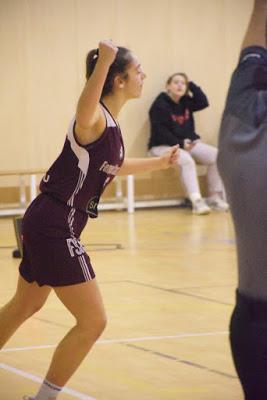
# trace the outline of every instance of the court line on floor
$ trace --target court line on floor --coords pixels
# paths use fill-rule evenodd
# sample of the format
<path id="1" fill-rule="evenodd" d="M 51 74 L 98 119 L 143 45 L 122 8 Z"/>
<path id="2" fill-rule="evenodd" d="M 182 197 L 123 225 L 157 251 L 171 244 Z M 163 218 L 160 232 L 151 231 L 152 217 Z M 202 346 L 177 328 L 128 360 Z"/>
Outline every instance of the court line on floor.
<path id="1" fill-rule="evenodd" d="M 43 378 L 40 377 L 24 371 L 3 363 L 0 363 L 0 368 L 6 371 L 22 377 L 25 378 L 34 382 L 41 383 L 43 382 Z M 62 392 L 63 392 L 81 400 L 96 400 L 96 399 L 83 393 L 77 391 L 66 387 L 65 386 L 62 390 Z"/>
<path id="2" fill-rule="evenodd" d="M 165 288 L 158 286 L 150 284 L 142 283 L 144 282 L 133 281 L 127 280 L 127 282 L 132 284 L 146 287 L 171 293 L 177 294 L 189 297 L 191 297 L 210 302 L 214 303 L 219 304 L 230 306 L 234 306 L 234 304 L 232 303 L 224 302 L 209 298 L 209 297 L 202 296 L 189 293 L 179 290 L 180 289 Z"/>
<path id="3" fill-rule="evenodd" d="M 107 339 L 99 340 L 95 343 L 98 345 L 107 344 L 113 344 L 130 343 L 137 342 L 152 341 L 165 340 L 185 338 L 194 337 L 205 337 L 210 336 L 227 335 L 230 333 L 227 331 L 213 331 L 215 332 L 192 333 L 183 333 L 175 335 L 153 336 L 137 337 L 133 338 L 111 339 Z M 3 348 L 0 353 L 5 353 L 9 352 L 22 351 L 44 349 L 54 348 L 58 345 L 52 344 L 51 345 L 29 346 L 9 348 Z"/>
<path id="4" fill-rule="evenodd" d="M 68 325 L 66 324 L 60 323 L 46 319 L 45 318 L 33 317 L 33 319 L 47 324 L 51 324 L 51 325 L 64 328 L 69 328 L 70 330 L 71 326 L 72 325 Z"/>
<path id="5" fill-rule="evenodd" d="M 208 372 L 209 372 L 232 379 L 237 379 L 237 376 L 218 370 L 209 368 L 204 365 L 187 360 L 181 359 L 175 356 L 152 350 L 152 349 L 147 348 L 135 345 L 134 344 L 124 343 L 124 346 L 137 350 L 149 353 L 153 355 L 173 361 L 175 361 L 179 363 L 184 365 L 185 364 L 192 367 L 204 370 Z"/>

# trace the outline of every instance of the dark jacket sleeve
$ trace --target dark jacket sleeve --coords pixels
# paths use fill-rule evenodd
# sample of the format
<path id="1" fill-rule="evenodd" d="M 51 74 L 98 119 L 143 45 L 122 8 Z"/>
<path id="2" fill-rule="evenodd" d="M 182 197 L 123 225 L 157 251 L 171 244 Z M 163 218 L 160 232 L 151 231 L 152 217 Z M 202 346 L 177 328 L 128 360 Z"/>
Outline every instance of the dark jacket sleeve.
<path id="1" fill-rule="evenodd" d="M 151 134 L 150 147 L 159 145 L 159 144 L 172 146 L 178 144 L 182 147 L 183 145 L 183 140 L 179 140 L 172 132 L 168 127 L 170 119 L 170 110 L 162 104 L 155 102 L 152 106 L 149 113 L 151 126 Z"/>
<path id="2" fill-rule="evenodd" d="M 187 96 L 188 105 L 190 108 L 191 112 L 198 111 L 204 109 L 209 106 L 208 100 L 207 97 L 201 89 L 201 88 L 191 81 L 190 83 L 189 81 L 189 89 L 193 96 Z"/>

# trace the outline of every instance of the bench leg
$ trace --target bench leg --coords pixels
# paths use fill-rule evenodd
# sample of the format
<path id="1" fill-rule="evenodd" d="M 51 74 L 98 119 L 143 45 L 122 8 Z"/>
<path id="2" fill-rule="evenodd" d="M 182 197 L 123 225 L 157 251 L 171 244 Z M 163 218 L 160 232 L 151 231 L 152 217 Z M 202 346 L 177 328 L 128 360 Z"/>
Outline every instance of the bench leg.
<path id="1" fill-rule="evenodd" d="M 134 176 L 132 175 L 128 175 L 127 178 L 127 209 L 128 213 L 134 213 L 135 206 L 134 203 Z"/>
<path id="2" fill-rule="evenodd" d="M 30 201 L 32 201 L 36 198 L 37 194 L 36 183 L 36 175 L 30 175 Z"/>
<path id="3" fill-rule="evenodd" d="M 25 180 L 25 176 L 21 175 L 19 177 L 19 183 L 20 199 L 20 206 L 24 207 L 26 203 L 26 193 Z"/>

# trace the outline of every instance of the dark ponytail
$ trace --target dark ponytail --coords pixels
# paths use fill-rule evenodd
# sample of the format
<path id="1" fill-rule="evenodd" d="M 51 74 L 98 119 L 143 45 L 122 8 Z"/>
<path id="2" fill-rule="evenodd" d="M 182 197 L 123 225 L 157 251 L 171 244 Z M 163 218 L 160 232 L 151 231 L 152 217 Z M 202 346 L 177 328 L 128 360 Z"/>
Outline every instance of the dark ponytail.
<path id="1" fill-rule="evenodd" d="M 108 73 L 103 89 L 102 93 L 101 98 L 107 95 L 112 92 L 115 76 L 120 75 L 125 79 L 127 79 L 128 75 L 126 71 L 128 66 L 132 60 L 132 55 L 129 49 L 122 47 L 118 47 L 118 51 L 116 57 L 114 61 L 110 67 Z M 99 49 L 92 49 L 88 54 L 86 60 L 86 79 L 88 80 L 93 72 L 99 56 Z"/>

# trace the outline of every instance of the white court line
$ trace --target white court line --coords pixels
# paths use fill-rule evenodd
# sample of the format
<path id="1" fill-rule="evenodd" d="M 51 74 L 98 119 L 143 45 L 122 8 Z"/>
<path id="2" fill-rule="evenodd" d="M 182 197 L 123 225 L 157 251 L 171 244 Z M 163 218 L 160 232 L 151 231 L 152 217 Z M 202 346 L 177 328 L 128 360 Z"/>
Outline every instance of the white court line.
<path id="1" fill-rule="evenodd" d="M 42 383 L 43 382 L 43 378 L 34 375 L 26 372 L 22 370 L 12 367 L 6 364 L 0 363 L 0 368 L 17 375 L 38 383 Z M 66 393 L 72 396 L 81 400 L 96 400 L 96 399 L 85 394 L 66 387 L 62 388 L 62 392 Z"/>
<path id="2" fill-rule="evenodd" d="M 113 339 L 100 340 L 96 342 L 96 344 L 125 343 L 147 341 L 151 341 L 171 339 L 176 339 L 190 337 L 202 337 L 209 336 L 226 335 L 230 333 L 227 331 L 214 331 L 216 332 L 193 333 L 184 333 L 176 335 L 158 336 L 151 336 L 135 338 Z M 3 363 L 0 363 L 0 369 L 2 369 L 35 382 L 42 383 L 43 379 L 42 378 L 13 367 Z M 34 346 L 11 348 L 6 348 L 1 350 L 0 352 L 10 352 L 40 349 L 56 348 L 56 345 L 45 345 L 41 346 Z M 80 392 L 64 387 L 62 390 L 62 392 L 69 394 L 81 400 L 96 400 L 96 399 Z"/>
<path id="3" fill-rule="evenodd" d="M 172 339 L 175 339 L 191 337 L 202 337 L 209 336 L 226 335 L 230 333 L 227 331 L 214 331 L 216 332 L 193 333 L 183 333 L 175 335 L 159 336 L 150 336 L 134 338 L 112 339 L 100 340 L 95 343 L 98 344 L 104 344 L 125 343 L 135 342 L 152 341 Z M 0 352 L 10 352 L 21 351 L 34 350 L 43 349 L 54 348 L 58 345 L 52 344 L 51 345 L 29 346 L 25 347 L 7 348 L 0 350 Z"/>

